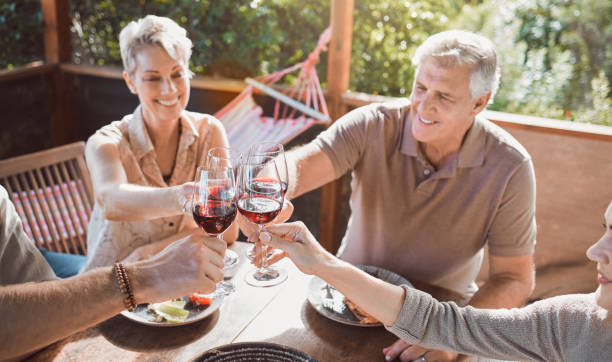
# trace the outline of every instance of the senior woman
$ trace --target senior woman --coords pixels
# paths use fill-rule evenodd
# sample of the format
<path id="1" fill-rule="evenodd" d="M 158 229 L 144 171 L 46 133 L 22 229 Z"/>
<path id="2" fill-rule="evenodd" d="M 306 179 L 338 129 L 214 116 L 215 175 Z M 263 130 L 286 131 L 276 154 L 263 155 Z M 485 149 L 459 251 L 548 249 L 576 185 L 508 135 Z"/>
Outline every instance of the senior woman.
<path id="1" fill-rule="evenodd" d="M 365 311 L 383 323 L 388 330 L 410 343 L 437 349 L 453 350 L 457 352 L 504 360 L 585 361 L 610 361 L 612 357 L 612 202 L 605 211 L 605 232 L 601 239 L 588 249 L 587 257 L 597 263 L 599 286 L 595 293 L 565 295 L 542 300 L 522 308 L 506 309 L 479 309 L 471 307 L 460 307 L 453 303 L 439 302 L 426 293 L 403 286 L 392 285 L 371 276 L 324 250 L 304 225 L 300 222 L 268 226 L 258 239 L 264 243 L 283 250 L 303 273 L 317 275 L 332 285 Z M 414 360 L 428 361 L 426 354 L 422 356 L 400 356 L 402 361 Z M 386 347 L 383 351 L 387 360 L 397 358 L 397 353 Z"/>
<path id="2" fill-rule="evenodd" d="M 130 91 L 138 97 L 140 103 L 133 113 L 98 130 L 87 142 L 86 158 L 95 194 L 95 203 L 88 229 L 88 260 L 84 270 L 107 265 L 119 260 L 145 257 L 160 250 L 172 241 L 188 234 L 196 225 L 192 218 L 183 213 L 183 205 L 192 192 L 192 183 L 197 167 L 203 164 L 208 150 L 213 147 L 227 147 L 228 143 L 224 128 L 220 122 L 210 115 L 185 111 L 190 93 L 190 78 L 192 74 L 188 68 L 192 44 L 186 35 L 186 31 L 169 18 L 149 15 L 125 26 L 119 36 L 121 56 L 124 68 L 123 77 Z M 232 242 L 237 238 L 238 228 L 234 224 L 224 235 L 225 241 Z"/>

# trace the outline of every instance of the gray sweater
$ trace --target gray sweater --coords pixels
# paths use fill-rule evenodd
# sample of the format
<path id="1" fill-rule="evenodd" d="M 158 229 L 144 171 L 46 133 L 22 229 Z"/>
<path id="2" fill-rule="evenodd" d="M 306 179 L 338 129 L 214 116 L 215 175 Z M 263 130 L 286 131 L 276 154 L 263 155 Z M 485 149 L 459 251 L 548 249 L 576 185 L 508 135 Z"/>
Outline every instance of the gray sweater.
<path id="1" fill-rule="evenodd" d="M 505 360 L 576 361 L 612 361 L 612 313 L 596 305 L 594 294 L 564 295 L 536 302 L 522 308 L 508 309 L 476 309 L 469 306 L 460 308 L 453 302 L 439 302 L 426 293 L 404 286 L 406 294 L 402 309 L 395 323 L 387 329 L 409 343 L 435 349 L 450 350 L 472 355 Z"/>

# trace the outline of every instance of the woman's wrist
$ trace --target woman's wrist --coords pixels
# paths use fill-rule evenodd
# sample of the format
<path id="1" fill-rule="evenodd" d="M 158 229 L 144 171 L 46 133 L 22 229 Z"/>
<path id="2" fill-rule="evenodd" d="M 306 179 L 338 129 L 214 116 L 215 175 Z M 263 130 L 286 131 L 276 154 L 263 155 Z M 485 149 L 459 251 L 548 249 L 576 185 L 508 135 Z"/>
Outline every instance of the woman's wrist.
<path id="1" fill-rule="evenodd" d="M 338 270 L 344 263 L 342 260 L 325 250 L 320 256 L 318 264 L 315 268 L 315 275 L 322 278 Z"/>

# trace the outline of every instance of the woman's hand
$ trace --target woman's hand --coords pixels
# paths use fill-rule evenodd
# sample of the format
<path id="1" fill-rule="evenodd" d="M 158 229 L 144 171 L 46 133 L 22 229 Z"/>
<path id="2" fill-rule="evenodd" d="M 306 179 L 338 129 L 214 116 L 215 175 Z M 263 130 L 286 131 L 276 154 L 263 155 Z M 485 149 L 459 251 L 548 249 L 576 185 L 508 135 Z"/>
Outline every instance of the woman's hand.
<path id="1" fill-rule="evenodd" d="M 238 213 L 236 220 L 243 234 L 247 237 L 249 241 L 255 242 L 259 233 L 259 229 L 257 225 L 249 221 L 242 215 Z M 289 200 L 285 199 L 283 205 L 282 209 L 278 216 L 274 220 L 273 222 L 274 224 L 286 222 L 291 216 L 293 212 L 294 208 L 293 204 Z"/>
<path id="2" fill-rule="evenodd" d="M 303 273 L 310 274 L 314 274 L 320 267 L 334 258 L 332 255 L 323 248 L 310 232 L 303 222 L 299 221 L 297 222 L 271 225 L 266 227 L 258 236 L 258 241 L 262 242 L 264 245 L 283 250 L 282 254 L 273 256 L 270 261 L 274 263 L 287 255 Z M 257 259 L 253 261 L 261 262 Z"/>

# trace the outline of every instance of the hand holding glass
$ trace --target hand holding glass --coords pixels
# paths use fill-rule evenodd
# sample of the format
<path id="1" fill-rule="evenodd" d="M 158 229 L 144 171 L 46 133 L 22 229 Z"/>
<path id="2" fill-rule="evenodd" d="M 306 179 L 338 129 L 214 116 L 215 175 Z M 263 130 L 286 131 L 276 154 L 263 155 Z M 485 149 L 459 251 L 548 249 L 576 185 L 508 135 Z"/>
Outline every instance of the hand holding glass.
<path id="1" fill-rule="evenodd" d="M 222 239 L 222 233 L 231 225 L 235 218 L 237 213 L 235 201 L 235 188 L 233 170 L 228 167 L 218 167 L 214 168 L 206 167 L 199 167 L 196 172 L 196 182 L 192 199 L 192 214 L 195 221 L 198 226 L 209 235 Z M 234 287 L 231 283 L 223 282 L 217 283 L 217 289 L 214 293 L 206 296 L 212 297 L 226 295 L 235 291 Z"/>
<path id="2" fill-rule="evenodd" d="M 273 221 L 280 212 L 284 201 L 284 194 L 276 163 L 273 157 L 263 154 L 256 154 L 250 153 L 246 161 L 242 164 L 238 186 L 237 205 L 240 213 L 248 220 L 257 225 L 261 232 L 264 225 Z M 246 280 L 249 285 L 264 287 L 279 284 L 287 278 L 286 270 L 266 267 L 267 256 L 264 247 L 260 247 L 262 264 L 259 269 L 246 275 Z"/>

